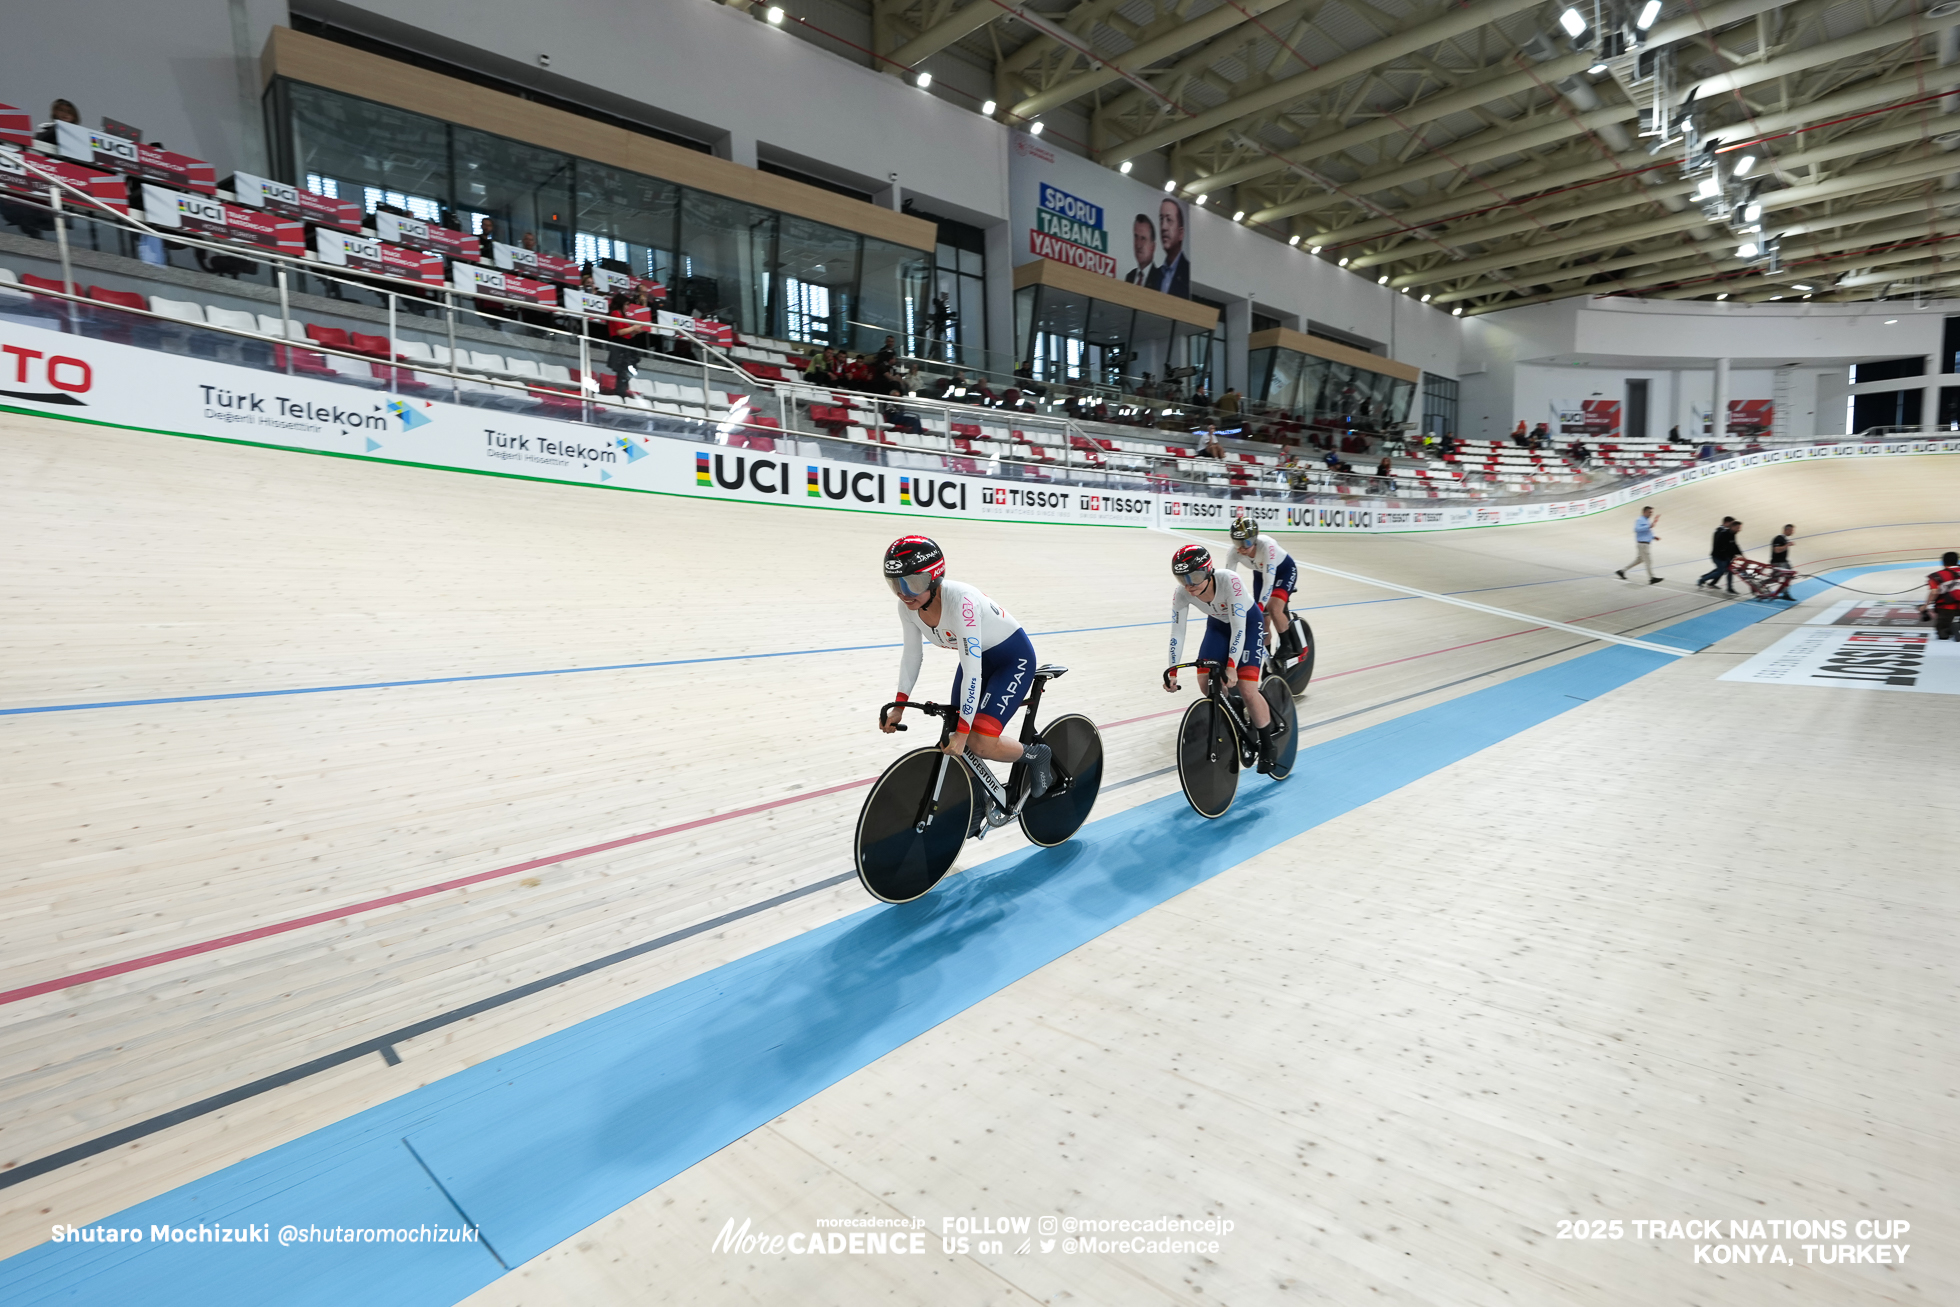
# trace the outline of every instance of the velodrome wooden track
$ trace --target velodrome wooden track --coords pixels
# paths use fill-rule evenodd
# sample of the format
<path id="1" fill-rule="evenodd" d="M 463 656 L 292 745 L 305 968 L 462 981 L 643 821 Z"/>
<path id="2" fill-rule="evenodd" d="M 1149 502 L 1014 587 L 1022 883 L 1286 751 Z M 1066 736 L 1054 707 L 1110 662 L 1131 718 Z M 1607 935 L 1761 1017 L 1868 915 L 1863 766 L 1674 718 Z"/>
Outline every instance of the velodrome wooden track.
<path id="1" fill-rule="evenodd" d="M 478 1295 L 484 1302 L 893 1301 L 1936 1302 L 1957 1298 L 1950 750 L 1960 715 L 1945 697 L 1740 688 L 1712 678 L 1797 620 L 1786 613 L 1314 830 L 1118 928 L 820 1095 Z M 843 874 L 863 782 L 902 747 L 870 726 L 895 676 L 895 620 L 875 562 L 906 519 L 612 494 L 0 417 L 1 709 L 64 708 L 0 719 L 0 992 L 326 913 L 326 920 L 0 1005 L 0 1173 L 496 992 Z M 1804 569 L 1917 561 L 1960 540 L 1960 460 L 1928 458 L 1771 467 L 1660 496 L 1664 586 L 1620 583 L 1631 514 L 1425 537 L 1287 538 L 1303 560 L 1634 636 L 1724 603 L 1691 586 L 1714 517 L 1738 513 L 1753 547 L 1794 519 Z M 593 1015 L 867 906 L 849 879 L 400 1045 L 398 1065 L 370 1055 L 0 1191 L 0 1256 L 110 1213 Z M 1169 795 L 1173 701 L 1159 689 L 1171 538 L 1157 532 L 934 523 L 956 573 L 1003 601 L 1068 674 L 1048 703 L 1104 722 L 1109 766 L 1098 818 Z M 1230 1205 L 1243 1231 L 1218 1259 L 1025 1261 L 957 1257 L 732 1271 L 705 1251 L 723 1215 L 904 1210 L 903 1194 L 974 1212 L 1006 1193 L 1025 1212 L 1069 1200 L 1106 1216 Z M 1323 653 L 1300 716 L 1312 745 L 1598 648 L 1563 632 L 1310 574 L 1301 591 Z M 1692 1267 L 1681 1245 L 1548 1243 L 1557 1217 L 1761 1215 L 1911 1218 L 1919 1260 L 1901 1269 Z M 904 1128 L 875 1129 L 872 1103 L 904 1100 Z M 1850 582 L 1875 592 L 1913 585 L 1916 570 Z M 921 689 L 941 690 L 951 662 L 932 654 Z M 1014 847 L 1001 831 L 970 862 Z"/>

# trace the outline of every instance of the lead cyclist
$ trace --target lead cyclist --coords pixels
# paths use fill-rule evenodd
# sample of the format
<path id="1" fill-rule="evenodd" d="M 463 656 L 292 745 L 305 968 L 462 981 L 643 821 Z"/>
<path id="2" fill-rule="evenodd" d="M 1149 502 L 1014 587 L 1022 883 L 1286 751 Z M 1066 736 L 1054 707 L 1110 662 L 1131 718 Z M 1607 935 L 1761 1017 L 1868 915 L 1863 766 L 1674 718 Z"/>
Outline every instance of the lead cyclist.
<path id="1" fill-rule="evenodd" d="M 961 655 L 950 699 L 960 711 L 957 723 L 943 750 L 955 757 L 970 749 L 980 758 L 1003 763 L 1027 762 L 1031 800 L 1042 796 L 1053 783 L 1051 746 L 1040 742 L 1025 746 L 1003 737 L 1003 730 L 1026 696 L 1038 664 L 1033 646 L 1022 627 L 1007 611 L 972 585 L 946 579 L 945 557 L 937 544 L 924 536 L 904 536 L 887 547 L 882 565 L 885 581 L 899 599 L 903 649 L 895 707 L 887 711 L 880 730 L 895 732 L 922 665 L 924 640 Z"/>

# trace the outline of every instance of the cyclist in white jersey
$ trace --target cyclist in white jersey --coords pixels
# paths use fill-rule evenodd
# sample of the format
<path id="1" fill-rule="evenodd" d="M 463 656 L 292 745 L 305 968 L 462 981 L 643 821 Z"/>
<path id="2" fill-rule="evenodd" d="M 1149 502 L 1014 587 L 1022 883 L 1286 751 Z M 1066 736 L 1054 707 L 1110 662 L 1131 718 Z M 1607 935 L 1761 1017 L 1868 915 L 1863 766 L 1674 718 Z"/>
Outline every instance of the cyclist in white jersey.
<path id="1" fill-rule="evenodd" d="M 1200 660 L 1222 660 L 1225 686 L 1242 686 L 1241 696 L 1247 718 L 1259 734 L 1262 759 L 1259 770 L 1264 771 L 1277 749 L 1269 706 L 1259 691 L 1260 666 L 1263 659 L 1263 615 L 1244 580 L 1235 572 L 1216 573 L 1209 552 L 1202 545 L 1181 546 L 1173 556 L 1172 570 L 1177 582 L 1172 593 L 1173 612 L 1167 667 L 1174 669 L 1184 647 L 1188 610 L 1195 606 L 1208 620 L 1196 657 Z M 1176 670 L 1166 670 L 1163 679 L 1167 692 L 1178 691 Z M 1208 693 L 1204 673 L 1199 674 L 1199 691 Z"/>
<path id="2" fill-rule="evenodd" d="M 1240 517 L 1231 527 L 1231 536 L 1235 543 L 1233 563 L 1249 562 L 1252 570 L 1254 598 L 1263 604 L 1267 629 L 1279 645 L 1283 657 L 1293 656 L 1287 650 L 1291 643 L 1292 627 L 1288 604 L 1297 584 L 1297 565 L 1285 549 L 1269 536 L 1261 535 L 1257 521 Z"/>
<path id="3" fill-rule="evenodd" d="M 959 653 L 960 661 L 951 696 L 960 716 L 944 750 L 955 757 L 969 748 L 981 758 L 1002 763 L 1028 762 L 1032 798 L 1039 798 L 1052 784 L 1052 752 L 1040 741 L 1026 747 L 1002 736 L 1004 728 L 1031 688 L 1038 660 L 1024 629 L 1007 611 L 972 585 L 945 579 L 945 560 L 938 546 L 925 536 L 906 536 L 896 541 L 885 551 L 884 578 L 899 599 L 903 649 L 896 698 L 901 705 L 909 698 L 922 665 L 924 641 Z M 891 708 L 880 726 L 888 734 L 896 729 L 905 708 Z"/>

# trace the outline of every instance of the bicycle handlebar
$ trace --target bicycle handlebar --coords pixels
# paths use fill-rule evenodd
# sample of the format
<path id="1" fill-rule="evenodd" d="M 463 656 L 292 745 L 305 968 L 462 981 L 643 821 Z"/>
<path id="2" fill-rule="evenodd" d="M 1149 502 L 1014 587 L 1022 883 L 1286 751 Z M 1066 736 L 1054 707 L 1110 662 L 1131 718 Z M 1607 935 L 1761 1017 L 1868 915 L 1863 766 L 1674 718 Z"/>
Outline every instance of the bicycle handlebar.
<path id="1" fill-rule="evenodd" d="M 920 701 L 892 701 L 883 706 L 878 712 L 879 725 L 882 729 L 887 714 L 893 707 L 920 711 L 929 716 L 957 715 L 957 710 L 954 706 Z M 894 723 L 894 731 L 905 731 L 910 729 L 901 723 Z"/>

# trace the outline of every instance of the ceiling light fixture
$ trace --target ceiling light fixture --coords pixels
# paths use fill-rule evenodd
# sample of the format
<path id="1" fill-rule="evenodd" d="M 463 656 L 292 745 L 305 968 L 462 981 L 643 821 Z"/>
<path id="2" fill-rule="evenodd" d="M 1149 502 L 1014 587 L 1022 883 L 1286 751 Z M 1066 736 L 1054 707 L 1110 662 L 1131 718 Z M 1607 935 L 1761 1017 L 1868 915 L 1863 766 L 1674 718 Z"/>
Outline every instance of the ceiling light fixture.
<path id="1" fill-rule="evenodd" d="M 1888 319 L 1881 325 L 1896 325 L 1899 320 L 1895 319 Z"/>
<path id="2" fill-rule="evenodd" d="M 1784 297 L 1781 295 L 1772 295 L 1767 298 L 1771 301 L 1779 301 Z"/>
<path id="3" fill-rule="evenodd" d="M 1717 295 L 1716 298 L 1719 301 L 1725 301 L 1729 296 L 1729 292 L 1724 292 Z"/>
<path id="4" fill-rule="evenodd" d="M 996 101 L 991 98 L 983 102 L 980 111 L 982 115 L 990 117 L 994 115 L 998 107 Z"/>
<path id="5" fill-rule="evenodd" d="M 1337 266 L 1343 268 L 1347 267 L 1351 260 L 1348 256 L 1343 256 L 1338 262 Z"/>
<path id="6" fill-rule="evenodd" d="M 1462 317 L 1463 310 L 1461 306 L 1458 306 L 1452 309 L 1453 316 Z"/>
<path id="7" fill-rule="evenodd" d="M 1384 274 L 1378 278 L 1378 285 L 1387 285 L 1389 280 L 1388 275 Z"/>
<path id="8" fill-rule="evenodd" d="M 1702 200 L 1712 198 L 1720 193 L 1721 187 L 1719 180 L 1713 177 L 1702 179 L 1695 193 L 1695 199 Z"/>
<path id="9" fill-rule="evenodd" d="M 1119 172 L 1124 175 L 1130 174 L 1133 167 L 1133 162 L 1129 160 L 1124 160 L 1119 166 Z"/>
<path id="10" fill-rule="evenodd" d="M 1739 246 L 1736 252 L 1736 257 L 1746 260 L 1755 258 L 1759 252 L 1759 248 L 1755 242 L 1745 242 Z"/>
<path id="11" fill-rule="evenodd" d="M 1208 200 L 1208 193 L 1199 193 L 1195 198 L 1195 203 L 1200 206 L 1204 206 Z"/>
<path id="12" fill-rule="evenodd" d="M 1570 37 L 1577 38 L 1586 30 L 1586 21 L 1576 8 L 1567 7 L 1559 16 L 1559 22 Z"/>
<path id="13" fill-rule="evenodd" d="M 784 21 L 785 13 L 783 9 L 777 6 L 770 6 L 765 13 L 766 21 L 773 25 L 779 25 Z"/>
<path id="14" fill-rule="evenodd" d="M 1175 192 L 1176 187 L 1176 183 L 1174 179 L 1167 179 L 1163 184 L 1163 190 L 1167 193 Z"/>
<path id="15" fill-rule="evenodd" d="M 1652 27 L 1658 16 L 1662 7 L 1662 0 L 1647 0 L 1636 20 L 1636 27 L 1642 31 L 1647 31 Z"/>
<path id="16" fill-rule="evenodd" d="M 915 85 L 920 89 L 926 89 L 931 85 L 932 79 L 932 75 L 928 72 L 922 71 L 917 74 L 915 81 Z"/>
<path id="17" fill-rule="evenodd" d="M 1236 210 L 1233 216 L 1233 221 L 1238 222 L 1243 220 L 1245 216 L 1245 210 Z"/>
<path id="18" fill-rule="evenodd" d="M 1037 137 L 1041 135 L 1045 128 L 1045 124 L 1038 120 L 1032 123 L 1029 128 L 1030 135 Z"/>
<path id="19" fill-rule="evenodd" d="M 1763 207 L 1760 201 L 1752 201 L 1744 207 L 1743 216 L 1745 222 L 1753 224 L 1759 222 L 1763 211 Z"/>
<path id="20" fill-rule="evenodd" d="M 1814 287 L 1808 284 L 1802 284 L 1793 284 L 1793 289 L 1802 292 L 1809 292 L 1814 290 Z"/>
<path id="21" fill-rule="evenodd" d="M 1432 298 L 1432 293 L 1425 293 L 1421 298 L 1421 303 L 1428 303 Z"/>
<path id="22" fill-rule="evenodd" d="M 1289 246 L 1297 247 L 1300 243 L 1301 237 L 1296 234 L 1289 238 L 1288 242 Z"/>
<path id="23" fill-rule="evenodd" d="M 1317 254 L 1323 250 L 1324 246 L 1316 244 L 1309 247 L 1309 254 Z"/>
<path id="24" fill-rule="evenodd" d="M 1756 155 L 1744 155 L 1736 161 L 1733 171 L 1734 176 L 1739 178 L 1747 175 L 1753 170 L 1758 160 Z"/>

